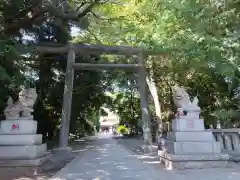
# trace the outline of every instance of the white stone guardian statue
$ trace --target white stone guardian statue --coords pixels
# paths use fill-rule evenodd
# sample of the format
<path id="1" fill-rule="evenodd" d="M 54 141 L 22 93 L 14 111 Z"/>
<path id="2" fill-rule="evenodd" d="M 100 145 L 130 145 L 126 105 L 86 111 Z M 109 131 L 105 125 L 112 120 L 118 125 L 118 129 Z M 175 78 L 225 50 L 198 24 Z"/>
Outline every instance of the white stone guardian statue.
<path id="1" fill-rule="evenodd" d="M 173 100 L 177 108 L 186 111 L 184 114 L 172 120 L 172 131 L 167 133 L 167 140 L 163 149 L 159 151 L 160 161 L 164 164 L 166 168 L 171 170 L 174 169 L 200 169 L 212 167 L 229 167 L 229 154 L 222 154 L 220 141 L 216 141 L 211 131 L 205 131 L 204 123 L 203 119 L 199 119 L 200 108 L 198 105 L 198 100 L 196 96 L 191 103 L 190 98 L 186 90 L 182 87 L 175 87 L 173 93 Z"/>
<path id="2" fill-rule="evenodd" d="M 189 95 L 185 89 L 184 87 L 175 86 L 173 89 L 173 101 L 176 107 L 177 107 L 177 111 L 176 115 L 177 117 L 186 116 L 194 116 L 199 117 L 200 112 L 201 110 L 199 106 L 198 105 L 198 99 L 196 96 L 191 103 L 191 101 Z M 186 113 L 186 114 L 184 113 L 185 111 Z"/>
<path id="3" fill-rule="evenodd" d="M 27 89 L 23 88 L 19 94 L 19 98 L 15 103 L 10 96 L 8 100 L 8 105 L 4 112 L 7 120 L 0 122 L 0 165 L 1 164 L 11 164 L 19 166 L 27 166 L 25 167 L 34 166 L 38 166 L 45 162 L 49 157 L 46 151 L 47 145 L 42 143 L 42 134 L 37 134 L 37 121 L 34 120 L 32 114 L 33 110 L 33 106 L 37 97 L 36 89 L 32 88 Z M 1 161 L 4 160 L 4 163 Z"/>
<path id="4" fill-rule="evenodd" d="M 190 104 L 191 104 L 190 98 L 188 93 L 187 92 L 184 87 L 175 86 L 173 89 L 173 101 L 175 105 L 177 108 L 181 108 L 185 109 L 185 107 L 189 105 Z"/>
<path id="5" fill-rule="evenodd" d="M 27 89 L 23 88 L 22 89 L 19 94 L 19 99 L 15 102 L 14 103 L 12 97 L 9 97 L 7 104 L 8 105 L 4 111 L 4 113 L 6 117 L 7 120 L 26 119 L 32 120 L 33 118 L 32 114 L 31 114 L 33 111 L 33 106 L 37 97 L 37 94 L 35 88 L 31 88 Z"/>

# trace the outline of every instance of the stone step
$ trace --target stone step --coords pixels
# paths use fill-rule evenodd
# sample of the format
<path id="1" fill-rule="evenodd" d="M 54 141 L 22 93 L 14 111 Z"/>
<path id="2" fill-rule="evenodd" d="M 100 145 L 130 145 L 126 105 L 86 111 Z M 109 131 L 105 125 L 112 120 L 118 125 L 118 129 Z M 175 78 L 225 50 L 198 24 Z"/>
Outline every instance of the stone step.
<path id="1" fill-rule="evenodd" d="M 34 145 L 41 144 L 42 142 L 42 136 L 41 134 L 38 134 L 34 135 L 0 135 L 0 146 L 10 146 L 14 145 L 12 146 L 25 145 Z"/>
<path id="2" fill-rule="evenodd" d="M 160 159 L 161 163 L 163 163 L 168 170 L 172 170 L 174 169 L 178 170 L 193 169 L 202 169 L 207 168 L 205 169 L 214 168 L 221 168 L 232 167 L 236 167 L 236 163 L 233 163 L 229 161 L 229 156 L 226 154 L 206 154 L 186 155 L 179 155 L 173 154 L 163 153 Z"/>
<path id="3" fill-rule="evenodd" d="M 137 159 L 138 159 L 144 163 L 149 164 L 160 164 L 161 162 L 160 163 L 160 158 L 157 152 L 153 152 L 155 153 L 151 153 L 139 155 L 138 154 Z"/>
<path id="4" fill-rule="evenodd" d="M 42 165 L 44 163 L 49 160 L 52 154 L 49 152 L 45 152 L 43 155 L 34 159 L 0 159 L 0 167 L 33 167 Z"/>
<path id="5" fill-rule="evenodd" d="M 223 153 L 228 154 L 230 157 L 231 161 L 238 162 L 239 164 L 240 160 L 240 153 L 238 152 L 231 151 L 225 150 L 223 150 Z"/>
<path id="6" fill-rule="evenodd" d="M 155 154 L 149 154 L 139 155 L 136 157 L 140 160 L 149 161 L 155 161 L 159 160 L 159 157 L 157 153 L 153 153 Z"/>
<path id="7" fill-rule="evenodd" d="M 47 145 L 45 144 L 42 144 L 38 145 L 31 145 L 13 146 L 0 146 L 0 159 L 35 159 L 35 158 L 43 156 L 46 151 L 47 147 Z"/>
<path id="8" fill-rule="evenodd" d="M 158 150 L 158 146 L 156 145 L 144 146 L 146 145 L 140 145 L 140 150 L 145 153 L 157 153 Z"/>

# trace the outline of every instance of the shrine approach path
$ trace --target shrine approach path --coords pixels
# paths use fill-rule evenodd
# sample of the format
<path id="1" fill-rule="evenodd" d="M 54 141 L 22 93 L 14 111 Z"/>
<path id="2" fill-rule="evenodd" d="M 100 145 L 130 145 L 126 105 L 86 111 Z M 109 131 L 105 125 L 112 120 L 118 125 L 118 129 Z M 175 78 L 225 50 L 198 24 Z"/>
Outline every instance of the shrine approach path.
<path id="1" fill-rule="evenodd" d="M 51 178 L 48 180 L 193 180 L 191 179 L 198 180 L 240 180 L 240 165 L 235 168 L 198 170 L 172 171 L 168 171 L 163 168 L 160 164 L 156 165 L 152 165 L 141 162 L 134 154 L 119 144 L 113 139 L 108 135 L 102 135 L 97 137 L 91 142 L 90 142 L 86 148 L 79 151 L 79 155 L 77 157 Z"/>

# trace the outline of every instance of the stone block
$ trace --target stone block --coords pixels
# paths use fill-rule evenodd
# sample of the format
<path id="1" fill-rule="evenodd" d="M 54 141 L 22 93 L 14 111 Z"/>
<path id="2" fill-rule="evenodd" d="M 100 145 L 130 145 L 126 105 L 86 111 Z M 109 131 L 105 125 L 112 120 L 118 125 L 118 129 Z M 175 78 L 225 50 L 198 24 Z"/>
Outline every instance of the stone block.
<path id="1" fill-rule="evenodd" d="M 188 155 L 190 154 L 183 155 L 179 155 L 167 153 L 163 154 L 165 159 L 167 159 L 171 161 L 176 161 L 174 162 L 179 161 L 226 161 L 230 160 L 230 156 L 227 154 L 208 154 Z"/>
<path id="2" fill-rule="evenodd" d="M 35 158 L 43 156 L 46 151 L 47 147 L 47 145 L 46 144 L 43 144 L 39 145 L 32 145 L 14 146 L 0 146 L 0 159 L 35 159 Z"/>
<path id="3" fill-rule="evenodd" d="M 208 142 L 212 141 L 211 142 L 215 141 L 214 137 L 212 133 L 213 132 L 206 132 L 202 131 L 204 132 L 168 132 L 167 135 L 167 139 L 170 141 L 178 141 L 183 142 L 181 141 L 194 142 Z"/>
<path id="4" fill-rule="evenodd" d="M 160 162 L 163 162 L 165 158 L 165 154 L 166 152 L 162 150 L 158 150 L 158 155 L 160 158 Z"/>
<path id="5" fill-rule="evenodd" d="M 228 161 L 182 161 L 176 162 L 165 159 L 163 164 L 164 164 L 166 169 L 171 170 L 177 170 L 194 169 L 203 169 L 220 168 L 230 168 L 236 166 L 236 164 L 234 164 Z"/>
<path id="6" fill-rule="evenodd" d="M 0 167 L 33 167 L 42 165 L 44 163 L 49 160 L 52 154 L 48 152 L 46 153 L 42 156 L 34 159 L 12 159 L 14 160 L 10 159 L 0 159 Z"/>
<path id="7" fill-rule="evenodd" d="M 220 142 L 214 141 L 213 144 L 213 152 L 216 153 L 222 153 L 221 146 Z"/>
<path id="8" fill-rule="evenodd" d="M 158 152 L 158 146 L 150 145 L 151 146 L 141 145 L 140 146 L 141 151 L 145 153 Z"/>
<path id="9" fill-rule="evenodd" d="M 204 122 L 203 120 L 199 119 L 194 119 L 187 117 L 183 117 L 185 118 L 177 119 L 172 120 L 172 131 L 176 132 L 177 131 L 188 131 L 192 132 L 197 131 L 201 131 L 199 132 L 205 131 Z"/>
<path id="10" fill-rule="evenodd" d="M 0 134 L 36 134 L 37 130 L 37 121 L 31 120 L 5 120 L 0 122 Z"/>
<path id="11" fill-rule="evenodd" d="M 42 136 L 41 134 L 33 135 L 35 134 L 31 135 L 27 135 L 23 134 L 25 135 L 0 135 L 0 143 L 1 147 L 3 145 L 15 145 L 13 146 L 22 145 L 32 145 L 41 144 L 42 142 Z"/>
<path id="12" fill-rule="evenodd" d="M 169 153 L 183 155 L 188 154 L 192 154 L 194 155 L 199 154 L 219 154 L 221 153 L 220 144 L 217 142 L 178 142 L 168 141 L 167 139 L 166 144 L 167 152 Z"/>
<path id="13" fill-rule="evenodd" d="M 229 163 L 229 155 L 225 154 L 218 154 L 198 155 L 178 155 L 166 153 L 164 153 L 160 158 L 161 163 L 164 164 L 167 169 L 171 170 L 175 169 L 179 170 L 192 169 L 202 169 L 207 168 L 205 169 L 214 168 L 219 168 L 234 167 L 234 163 L 233 165 L 230 161 Z"/>

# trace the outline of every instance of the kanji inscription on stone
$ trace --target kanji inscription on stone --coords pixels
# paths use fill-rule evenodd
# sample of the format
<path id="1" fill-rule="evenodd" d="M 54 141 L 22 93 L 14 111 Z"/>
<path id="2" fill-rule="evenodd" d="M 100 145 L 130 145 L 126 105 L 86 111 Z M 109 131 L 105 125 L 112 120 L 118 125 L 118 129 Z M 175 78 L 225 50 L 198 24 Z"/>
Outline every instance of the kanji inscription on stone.
<path id="1" fill-rule="evenodd" d="M 15 130 L 19 130 L 19 125 L 17 124 L 12 124 L 11 130 L 14 131 Z"/>
<path id="2" fill-rule="evenodd" d="M 194 128 L 194 121 L 192 120 L 188 120 L 187 123 L 187 127 L 190 128 Z"/>

